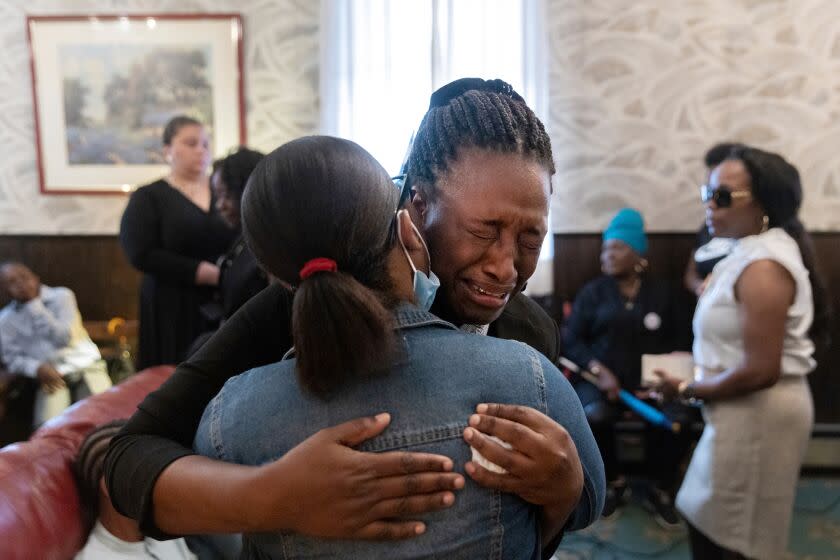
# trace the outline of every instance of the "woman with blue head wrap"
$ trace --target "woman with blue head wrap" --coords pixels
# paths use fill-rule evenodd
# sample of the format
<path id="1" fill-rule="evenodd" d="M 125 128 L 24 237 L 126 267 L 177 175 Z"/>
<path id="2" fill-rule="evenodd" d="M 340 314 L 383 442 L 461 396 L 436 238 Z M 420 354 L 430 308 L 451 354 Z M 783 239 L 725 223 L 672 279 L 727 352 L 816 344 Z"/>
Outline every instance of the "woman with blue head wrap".
<path id="1" fill-rule="evenodd" d="M 620 241 L 631 248 L 639 257 L 643 256 L 647 253 L 648 243 L 646 235 L 644 231 L 644 221 L 642 216 L 637 210 L 630 208 L 622 208 L 611 220 L 608 227 L 603 234 L 603 239 L 605 243 L 614 240 Z"/>
<path id="2" fill-rule="evenodd" d="M 616 457 L 615 446 L 615 422 L 625 411 L 618 399 L 619 389 L 625 389 L 631 392 L 641 387 L 641 354 L 661 354 L 679 350 L 687 350 L 689 346 L 687 317 L 683 320 L 668 286 L 646 276 L 648 244 L 643 217 L 636 209 L 623 208 L 613 217 L 604 231 L 600 258 L 602 275 L 586 284 L 577 295 L 572 312 L 566 321 L 564 337 L 567 355 L 571 360 L 597 374 L 600 382 L 597 387 L 582 380 L 575 385 L 603 457 L 609 486 L 605 515 L 610 515 L 619 503 L 626 484 Z M 675 475 L 690 443 L 685 435 L 673 434 L 650 426 L 645 434 L 646 454 L 646 473 L 656 483 L 646 494 L 646 504 L 661 524 L 676 525 L 679 520 L 673 508 L 672 496 L 678 482 Z"/>

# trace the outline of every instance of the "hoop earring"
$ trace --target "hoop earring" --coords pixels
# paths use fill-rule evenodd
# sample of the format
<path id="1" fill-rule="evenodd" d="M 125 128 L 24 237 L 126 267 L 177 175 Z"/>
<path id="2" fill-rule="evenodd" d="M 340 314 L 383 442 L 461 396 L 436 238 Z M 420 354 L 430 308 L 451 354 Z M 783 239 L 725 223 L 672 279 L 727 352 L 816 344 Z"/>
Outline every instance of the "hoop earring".
<path id="1" fill-rule="evenodd" d="M 769 218 L 766 214 L 762 216 L 762 227 L 760 233 L 764 233 L 768 231 L 769 227 Z"/>

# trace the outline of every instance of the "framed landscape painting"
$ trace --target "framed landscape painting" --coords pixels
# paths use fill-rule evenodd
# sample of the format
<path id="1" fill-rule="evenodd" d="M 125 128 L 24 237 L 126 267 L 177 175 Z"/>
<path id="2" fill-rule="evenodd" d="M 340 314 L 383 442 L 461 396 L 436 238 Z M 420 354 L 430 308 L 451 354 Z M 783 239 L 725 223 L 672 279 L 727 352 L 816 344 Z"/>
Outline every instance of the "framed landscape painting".
<path id="1" fill-rule="evenodd" d="M 217 157 L 246 142 L 243 93 L 241 17 L 237 14 L 92 16 L 29 16 L 27 22 L 31 58 L 36 140 L 41 191 L 48 194 L 125 193 L 169 172 L 162 154 L 161 137 L 164 126 L 171 117 L 183 114 L 199 119 L 209 130 L 213 152 Z"/>

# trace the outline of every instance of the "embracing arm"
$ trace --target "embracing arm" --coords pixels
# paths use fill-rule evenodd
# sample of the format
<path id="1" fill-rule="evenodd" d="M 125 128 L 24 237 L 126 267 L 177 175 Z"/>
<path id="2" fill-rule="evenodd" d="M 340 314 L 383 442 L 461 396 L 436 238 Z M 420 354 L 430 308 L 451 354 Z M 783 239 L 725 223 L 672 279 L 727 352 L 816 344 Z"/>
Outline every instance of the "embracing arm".
<path id="1" fill-rule="evenodd" d="M 167 518 L 166 530 L 176 533 L 203 533 L 289 531 L 320 537 L 387 540 L 410 538 L 426 531 L 423 523 L 404 519 L 405 515 L 433 511 L 450 507 L 454 501 L 453 491 L 463 487 L 463 477 L 451 472 L 453 465 L 450 459 L 438 455 L 397 452 L 370 454 L 355 451 L 350 448 L 381 433 L 391 421 L 387 413 L 372 417 L 362 418 L 319 431 L 276 461 L 257 467 L 230 464 L 199 456 L 188 457 L 173 464 L 174 472 L 167 469 L 155 488 L 155 501 L 162 499 L 156 518 Z"/>
<path id="2" fill-rule="evenodd" d="M 221 329 L 157 391 L 147 396 L 124 429 L 111 441 L 105 464 L 106 483 L 113 503 L 119 512 L 139 521 L 144 533 L 155 538 L 170 538 L 170 534 L 293 530 L 307 535 L 367 539 L 409 538 L 424 530 L 424 524 L 396 518 L 404 514 L 433 511 L 453 504 L 453 491 L 463 487 L 463 477 L 451 471 L 452 461 L 437 455 L 401 453 L 367 454 L 349 448 L 382 432 L 391 419 L 386 415 L 356 420 L 318 432 L 277 461 L 258 467 L 235 465 L 194 455 L 191 447 L 204 409 L 230 377 L 256 366 L 280 360 L 291 344 L 289 329 L 291 294 L 274 284 L 256 296 L 222 325 Z"/>
<path id="3" fill-rule="evenodd" d="M 483 486 L 517 494 L 525 500 L 542 507 L 541 528 L 544 554 L 549 558 L 556 548 L 563 530 L 575 530 L 588 526 L 600 516 L 605 496 L 605 479 L 603 463 L 578 397 L 564 376 L 544 356 L 540 357 L 545 374 L 548 415 L 529 407 L 505 404 L 479 404 L 463 435 L 468 443 L 489 460 L 507 470 L 507 474 L 493 473 L 471 462 L 466 465 L 467 473 Z M 508 451 L 483 435 L 494 435 L 512 444 L 513 448 Z"/>
<path id="4" fill-rule="evenodd" d="M 152 536 L 163 536 L 158 528 L 171 531 L 205 505 L 198 491 L 186 496 L 166 491 L 168 480 L 181 480 L 178 475 L 199 479 L 206 474 L 207 494 L 223 494 L 215 490 L 221 482 L 211 467 L 195 467 L 200 458 L 181 459 L 193 454 L 192 444 L 198 424 L 206 406 L 229 378 L 251 368 L 279 360 L 291 344 L 289 325 L 291 311 L 291 296 L 284 288 L 275 285 L 268 288 L 256 296 L 222 325 L 220 329 L 193 357 L 181 364 L 164 384 L 145 398 L 127 424 L 112 441 L 105 461 L 105 474 L 110 496 L 117 510 L 127 516 L 140 521 L 142 530 Z M 160 480 L 162 490 L 158 491 L 155 486 Z"/>

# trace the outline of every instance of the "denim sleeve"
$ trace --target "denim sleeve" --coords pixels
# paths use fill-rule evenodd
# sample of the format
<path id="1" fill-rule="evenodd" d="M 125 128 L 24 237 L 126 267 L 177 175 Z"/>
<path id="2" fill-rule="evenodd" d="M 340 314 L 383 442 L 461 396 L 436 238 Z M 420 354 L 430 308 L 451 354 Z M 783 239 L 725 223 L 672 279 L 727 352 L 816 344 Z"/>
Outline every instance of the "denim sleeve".
<path id="1" fill-rule="evenodd" d="M 556 367 L 545 356 L 539 355 L 544 375 L 548 416 L 563 426 L 569 433 L 576 446 L 584 474 L 584 485 L 580 501 L 566 525 L 565 530 L 579 530 L 595 522 L 600 516 L 603 509 L 606 491 L 605 473 L 602 458 L 588 423 L 579 398 L 568 381 Z"/>
<path id="2" fill-rule="evenodd" d="M 218 423 L 219 419 L 218 413 L 220 409 L 224 404 L 224 394 L 225 392 L 224 387 L 210 402 L 205 409 L 198 426 L 193 443 L 193 450 L 200 455 L 217 460 L 221 460 L 222 439 L 221 428 Z"/>

